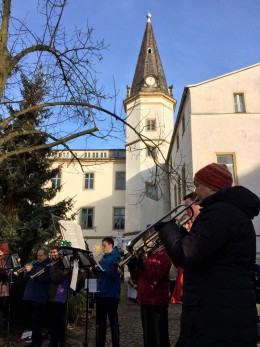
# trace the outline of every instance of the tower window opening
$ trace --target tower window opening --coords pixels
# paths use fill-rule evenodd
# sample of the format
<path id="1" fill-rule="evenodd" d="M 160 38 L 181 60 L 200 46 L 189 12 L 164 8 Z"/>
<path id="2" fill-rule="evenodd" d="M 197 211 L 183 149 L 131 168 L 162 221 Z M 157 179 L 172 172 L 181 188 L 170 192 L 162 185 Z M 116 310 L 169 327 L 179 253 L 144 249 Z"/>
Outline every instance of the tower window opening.
<path id="1" fill-rule="evenodd" d="M 148 54 L 151 54 L 152 53 L 152 49 L 150 48 L 148 48 L 147 51 Z"/>

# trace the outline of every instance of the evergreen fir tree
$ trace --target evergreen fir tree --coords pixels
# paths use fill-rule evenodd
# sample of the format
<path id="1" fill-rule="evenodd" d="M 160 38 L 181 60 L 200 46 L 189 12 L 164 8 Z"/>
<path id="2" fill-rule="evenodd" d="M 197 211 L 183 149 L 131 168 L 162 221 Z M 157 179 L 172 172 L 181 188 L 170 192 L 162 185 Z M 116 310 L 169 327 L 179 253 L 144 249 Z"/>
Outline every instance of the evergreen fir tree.
<path id="1" fill-rule="evenodd" d="M 13 252 L 18 253 L 21 257 L 23 263 L 32 258 L 32 254 L 38 246 L 42 245 L 47 241 L 55 237 L 56 231 L 52 219 L 52 214 L 64 218 L 72 206 L 72 199 L 66 199 L 54 205 L 50 203 L 60 188 L 50 186 L 51 178 L 58 174 L 60 169 L 51 169 L 52 159 L 52 153 L 51 149 L 47 148 L 29 153 L 19 154 L 8 159 L 0 166 L 0 243 L 9 243 Z M 51 112 L 47 109 L 27 113 L 14 121 L 7 131 L 10 136 L 10 140 L 4 149 L 7 151 L 22 148 L 29 145 L 40 145 L 46 143 L 47 137 L 37 133 L 38 127 L 43 127 L 45 121 L 51 120 Z M 23 100 L 19 106 L 20 110 L 36 105 L 43 102 L 47 92 L 46 86 L 42 74 L 39 72 L 33 81 L 29 81 L 26 76 L 22 76 L 23 86 L 21 93 Z M 12 132 L 19 132 L 20 136 L 12 141 Z M 26 130 L 32 130 L 36 130 L 35 134 L 26 135 Z M 10 114 L 18 110 L 10 108 Z"/>

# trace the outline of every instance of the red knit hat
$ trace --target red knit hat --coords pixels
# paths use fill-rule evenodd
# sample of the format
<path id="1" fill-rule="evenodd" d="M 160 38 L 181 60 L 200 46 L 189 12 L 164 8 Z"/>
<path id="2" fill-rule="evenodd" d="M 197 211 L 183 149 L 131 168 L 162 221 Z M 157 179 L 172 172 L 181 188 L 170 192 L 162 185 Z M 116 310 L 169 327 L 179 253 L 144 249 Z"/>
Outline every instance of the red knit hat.
<path id="1" fill-rule="evenodd" d="M 214 190 L 218 190 L 222 188 L 229 187 L 233 186 L 232 185 L 233 180 L 232 175 L 225 164 L 212 163 L 204 167 L 197 172 L 194 177 L 194 181 L 195 181 L 204 185 Z"/>

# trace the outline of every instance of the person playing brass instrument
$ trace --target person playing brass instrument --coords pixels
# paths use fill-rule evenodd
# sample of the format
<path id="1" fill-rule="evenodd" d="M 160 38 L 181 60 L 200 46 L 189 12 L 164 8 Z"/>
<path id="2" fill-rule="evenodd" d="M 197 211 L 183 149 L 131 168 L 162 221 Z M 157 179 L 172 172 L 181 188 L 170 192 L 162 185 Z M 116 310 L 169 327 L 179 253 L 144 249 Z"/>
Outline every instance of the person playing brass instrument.
<path id="1" fill-rule="evenodd" d="M 184 288 L 180 335 L 175 347 L 208 347 L 219 346 L 252 347 L 256 346 L 257 336 L 257 321 L 256 300 L 252 278 L 256 253 L 256 237 L 252 219 L 259 214 L 260 206 L 260 199 L 252 192 L 243 186 L 232 186 L 233 176 L 225 164 L 213 163 L 204 167 L 195 173 L 194 179 L 195 191 L 198 196 L 201 209 L 200 214 L 196 217 L 189 233 L 183 232 L 173 220 L 160 228 L 159 236 L 166 248 L 173 262 L 184 268 Z"/>
<path id="2" fill-rule="evenodd" d="M 48 269 L 47 265 L 51 262 L 48 256 L 49 252 L 46 248 L 39 248 L 37 252 L 37 262 L 32 265 L 25 265 L 25 274 L 27 281 L 25 289 L 23 298 L 29 305 L 31 309 L 31 318 L 32 340 L 31 347 L 41 347 L 42 341 L 42 318 L 44 307 L 47 303 L 48 298 L 49 280 Z M 32 279 L 31 277 L 43 269 L 47 269 L 38 276 L 36 276 Z"/>
<path id="3" fill-rule="evenodd" d="M 187 221 L 187 222 L 183 224 L 183 227 L 189 232 L 195 219 L 198 215 L 200 212 L 200 206 L 197 202 L 193 202 L 197 199 L 197 194 L 194 192 L 188 194 L 183 197 L 183 200 L 186 206 L 191 206 L 191 209 L 187 209 L 185 214 L 181 217 L 187 220 L 187 216 L 188 217 L 192 218 Z M 177 270 L 177 274 L 173 291 L 171 298 L 171 303 L 176 304 L 180 304 L 182 303 L 183 295 L 183 268 L 180 266 L 176 266 Z"/>
<path id="4" fill-rule="evenodd" d="M 106 340 L 107 318 L 109 317 L 112 340 L 112 347 L 120 347 L 119 339 L 120 339 L 119 333 L 118 314 L 117 312 L 119 303 L 121 287 L 120 275 L 113 265 L 118 262 L 120 258 L 120 254 L 118 248 L 114 246 L 114 240 L 110 237 L 105 237 L 102 241 L 102 248 L 104 255 L 99 263 L 99 267 L 94 270 L 97 277 L 97 287 L 98 291 L 96 294 L 96 347 L 105 347 Z"/>
<path id="5" fill-rule="evenodd" d="M 150 243 L 146 244 L 147 252 L 140 253 L 138 258 L 132 257 L 128 265 L 132 281 L 137 285 L 137 302 L 140 306 L 143 331 L 143 335 L 144 347 L 170 347 L 168 328 L 168 307 L 170 298 L 169 291 L 169 273 L 171 265 L 171 261 L 163 245 L 159 244 L 154 245 L 154 241 L 151 241 L 152 245 Z M 143 236 L 144 241 L 153 233 L 154 229 L 150 228 Z M 149 245 L 154 247 L 149 249 Z"/>
<path id="6" fill-rule="evenodd" d="M 66 325 L 66 318 L 67 312 L 66 312 L 68 296 L 68 291 L 70 275 L 70 271 L 64 267 L 59 251 L 57 247 L 53 247 L 50 252 L 52 260 L 53 265 L 49 270 L 49 281 L 50 279 L 49 288 L 48 308 L 49 318 L 49 324 L 50 340 L 49 347 L 65 347 Z"/>

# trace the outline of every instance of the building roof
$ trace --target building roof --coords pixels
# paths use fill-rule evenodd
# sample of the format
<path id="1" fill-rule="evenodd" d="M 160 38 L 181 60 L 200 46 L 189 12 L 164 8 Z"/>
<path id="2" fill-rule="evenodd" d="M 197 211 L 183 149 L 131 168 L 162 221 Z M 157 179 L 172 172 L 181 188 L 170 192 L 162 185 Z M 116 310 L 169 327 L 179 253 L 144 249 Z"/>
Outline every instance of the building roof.
<path id="1" fill-rule="evenodd" d="M 191 88 L 199 86 L 204 84 L 209 83 L 216 80 L 232 75 L 249 69 L 256 67 L 260 65 L 260 63 L 257 63 L 252 65 L 233 71 L 232 71 L 228 73 L 215 77 L 211 79 L 200 82 L 196 84 L 188 85 L 184 88 Z"/>
<path id="2" fill-rule="evenodd" d="M 154 35 L 152 26 L 151 21 L 151 15 L 149 12 L 147 15 L 147 22 L 139 54 L 135 72 L 130 93 L 130 98 L 136 95 L 142 91 L 151 91 L 162 92 L 167 95 L 172 96 L 169 91 L 166 80 L 159 53 Z M 155 77 L 157 81 L 157 87 L 150 87 L 144 83 L 145 79 L 148 75 Z"/>

